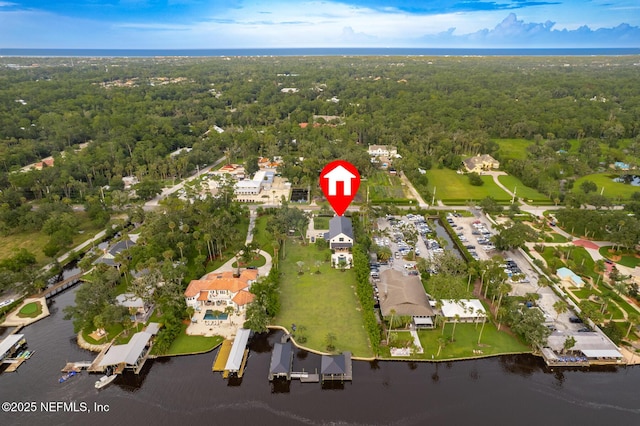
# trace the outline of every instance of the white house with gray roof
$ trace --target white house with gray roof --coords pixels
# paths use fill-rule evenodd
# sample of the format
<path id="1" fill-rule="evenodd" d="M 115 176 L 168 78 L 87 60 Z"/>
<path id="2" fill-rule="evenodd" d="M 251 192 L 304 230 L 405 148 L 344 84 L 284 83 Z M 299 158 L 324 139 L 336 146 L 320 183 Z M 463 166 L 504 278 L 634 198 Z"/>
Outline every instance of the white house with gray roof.
<path id="1" fill-rule="evenodd" d="M 325 239 L 329 242 L 329 246 L 332 250 L 339 249 L 351 249 L 353 246 L 354 240 L 352 223 L 350 219 L 343 216 L 334 216 L 329 222 L 330 227 L 329 232 L 325 234 Z"/>
<path id="2" fill-rule="evenodd" d="M 332 265 L 337 267 L 344 264 L 346 268 L 350 268 L 353 263 L 353 257 L 350 251 L 354 243 L 354 237 L 352 223 L 350 219 L 343 216 L 339 216 L 335 215 L 329 222 L 329 232 L 324 235 L 325 239 L 329 242 L 329 246 L 332 250 Z"/>

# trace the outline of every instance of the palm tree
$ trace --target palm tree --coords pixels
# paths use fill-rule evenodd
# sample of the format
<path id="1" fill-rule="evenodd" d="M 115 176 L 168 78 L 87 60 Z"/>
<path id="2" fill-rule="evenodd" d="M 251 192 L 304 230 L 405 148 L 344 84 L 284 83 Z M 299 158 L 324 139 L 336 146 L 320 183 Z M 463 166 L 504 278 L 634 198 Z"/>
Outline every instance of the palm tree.
<path id="1" fill-rule="evenodd" d="M 331 352 L 335 350 L 335 345 L 334 345 L 336 338 L 335 334 L 331 332 L 329 332 L 325 337 L 326 349 Z"/>
<path id="2" fill-rule="evenodd" d="M 637 326 L 640 321 L 640 316 L 637 314 L 632 313 L 628 315 L 627 320 L 629 322 L 629 326 L 625 336 L 625 339 L 627 339 L 633 327 Z"/>
<path id="3" fill-rule="evenodd" d="M 477 275 L 477 271 L 474 264 L 469 264 L 468 269 L 468 280 L 466 292 L 469 293 L 470 286 L 472 278 L 476 273 Z"/>
<path id="4" fill-rule="evenodd" d="M 183 250 L 185 246 L 185 243 L 181 241 L 176 244 L 180 251 L 180 255 L 181 259 L 184 259 Z"/>
<path id="5" fill-rule="evenodd" d="M 553 304 L 553 307 L 557 314 L 556 316 L 556 320 L 558 319 L 559 315 L 568 311 L 568 305 L 564 300 L 560 299 Z"/>
<path id="6" fill-rule="evenodd" d="M 445 345 L 446 347 L 446 339 L 440 336 L 437 340 L 438 342 L 438 351 L 436 355 L 436 357 L 439 357 L 441 350 Z"/>
<path id="7" fill-rule="evenodd" d="M 274 253 L 274 255 L 272 259 L 273 261 L 273 267 L 278 270 L 279 256 L 279 252 L 280 244 L 277 239 L 273 241 L 272 240 L 272 245 Z"/>
<path id="8" fill-rule="evenodd" d="M 486 316 L 483 317 L 482 326 L 479 335 L 477 344 L 480 345 L 480 343 L 483 331 L 486 321 Z"/>
<path id="9" fill-rule="evenodd" d="M 497 309 L 501 308 L 500 307 L 503 296 L 511 291 L 512 287 L 511 285 L 505 282 L 503 282 L 499 285 L 498 289 L 499 295 L 499 299 L 497 305 Z"/>
<path id="10" fill-rule="evenodd" d="M 451 341 L 452 342 L 454 341 L 454 337 L 456 325 L 460 318 L 460 316 L 459 314 L 455 314 L 454 319 L 454 324 L 452 332 Z"/>
<path id="11" fill-rule="evenodd" d="M 395 308 L 390 310 L 390 315 L 389 326 L 387 332 L 387 342 L 389 342 L 390 334 L 392 326 L 394 322 L 394 317 L 396 314 Z"/>

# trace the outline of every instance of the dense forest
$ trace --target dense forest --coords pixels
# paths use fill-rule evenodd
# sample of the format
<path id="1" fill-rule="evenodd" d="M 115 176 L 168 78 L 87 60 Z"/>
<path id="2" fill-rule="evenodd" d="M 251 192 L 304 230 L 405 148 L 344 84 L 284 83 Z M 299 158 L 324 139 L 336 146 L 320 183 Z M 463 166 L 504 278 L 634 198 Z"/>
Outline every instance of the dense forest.
<path id="1" fill-rule="evenodd" d="M 82 203 L 98 223 L 106 222 L 111 204 L 126 205 L 129 201 L 122 195 L 122 176 L 133 175 L 140 181 L 139 194 L 153 195 L 164 181 L 183 177 L 189 172 L 226 154 L 232 161 L 252 163 L 258 155 L 284 157 L 283 174 L 296 185 L 314 184 L 325 161 L 339 157 L 355 163 L 365 177 L 372 169 L 364 146 L 368 144 L 396 144 L 404 158 L 398 164 L 424 193 L 427 179 L 416 173 L 418 168 L 446 167 L 457 169 L 463 156 L 489 152 L 501 160 L 504 169 L 556 200 L 563 201 L 575 178 L 589 174 L 611 161 L 637 159 L 640 154 L 640 87 L 637 83 L 637 57 L 504 58 L 428 57 L 237 57 L 221 58 L 0 58 L 0 230 L 5 233 L 20 230 L 41 230 L 52 216 L 63 226 L 71 226 L 68 205 Z M 532 141 L 525 159 L 505 156 L 495 141 L 502 138 L 524 138 Z M 56 166 L 20 173 L 16 170 L 52 155 Z M 24 203 L 39 199 L 44 207 L 36 211 Z M 171 158 L 168 154 L 185 146 L 193 149 Z M 48 225 L 54 233 L 60 230 L 55 224 Z M 584 201 L 569 199 L 574 206 Z"/>

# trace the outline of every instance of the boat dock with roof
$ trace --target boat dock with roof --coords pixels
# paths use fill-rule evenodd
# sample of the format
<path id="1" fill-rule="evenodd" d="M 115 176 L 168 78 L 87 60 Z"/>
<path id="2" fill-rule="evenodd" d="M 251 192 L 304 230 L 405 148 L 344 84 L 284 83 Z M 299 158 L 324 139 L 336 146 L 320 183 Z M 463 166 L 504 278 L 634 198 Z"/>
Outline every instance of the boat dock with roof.
<path id="1" fill-rule="evenodd" d="M 315 374 L 304 371 L 293 371 L 293 350 L 292 343 L 286 339 L 289 337 L 284 335 L 282 343 L 275 343 L 271 358 L 268 379 L 271 381 L 282 379 L 289 381 L 293 379 L 298 379 L 302 383 L 315 383 L 329 381 L 352 381 L 352 361 L 350 352 L 346 352 L 336 355 L 322 355 L 320 373 L 316 370 Z"/>
<path id="2" fill-rule="evenodd" d="M 3 372 L 15 372 L 26 360 L 30 358 L 33 353 L 33 351 L 23 350 L 26 345 L 26 339 L 23 334 L 18 334 L 14 332 L 5 338 L 0 343 L 0 363 L 5 363 L 10 365 Z"/>
<path id="3" fill-rule="evenodd" d="M 223 377 L 235 376 L 241 378 L 243 375 L 249 351 L 247 348 L 247 344 L 252 330 L 240 328 L 237 333 L 224 368 Z"/>

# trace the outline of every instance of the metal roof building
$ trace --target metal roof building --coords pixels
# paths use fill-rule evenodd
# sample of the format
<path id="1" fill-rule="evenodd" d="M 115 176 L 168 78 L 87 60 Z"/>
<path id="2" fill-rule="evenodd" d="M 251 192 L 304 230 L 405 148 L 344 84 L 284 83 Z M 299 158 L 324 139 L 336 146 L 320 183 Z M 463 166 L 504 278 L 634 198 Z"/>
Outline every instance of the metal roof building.
<path id="1" fill-rule="evenodd" d="M 231 350 L 229 357 L 225 366 L 225 370 L 234 373 L 239 372 L 242 366 L 242 362 L 244 357 L 244 353 L 250 336 L 251 330 L 242 328 L 240 328 L 237 333 L 234 341 Z"/>

